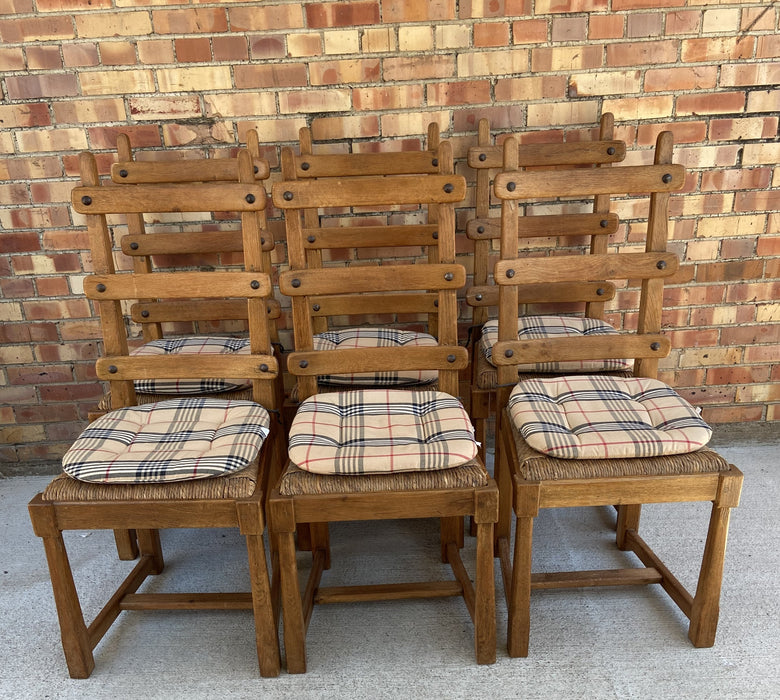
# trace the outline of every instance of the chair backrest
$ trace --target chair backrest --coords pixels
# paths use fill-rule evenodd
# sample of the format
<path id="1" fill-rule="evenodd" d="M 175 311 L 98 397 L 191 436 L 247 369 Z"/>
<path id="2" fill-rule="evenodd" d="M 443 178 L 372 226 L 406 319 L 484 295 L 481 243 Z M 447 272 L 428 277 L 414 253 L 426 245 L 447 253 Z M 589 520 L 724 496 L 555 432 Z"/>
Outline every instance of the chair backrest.
<path id="1" fill-rule="evenodd" d="M 139 273 L 153 272 L 157 260 L 163 269 L 234 266 L 243 253 L 242 230 L 233 228 L 224 231 L 223 225 L 211 221 L 201 224 L 184 226 L 181 235 L 173 235 L 171 230 L 148 232 L 142 214 L 127 213 L 127 233 L 119 241 L 122 252 L 132 260 L 134 272 Z M 127 134 L 119 134 L 117 141 L 117 162 L 112 165 L 111 176 L 113 183 L 130 185 L 153 184 L 192 184 L 196 193 L 195 183 L 241 181 L 237 157 L 214 159 L 191 159 L 136 161 Z M 239 299 L 151 300 L 138 301 L 131 310 L 133 321 L 142 325 L 145 340 L 150 341 L 164 337 L 164 324 L 178 324 L 185 333 L 193 333 L 193 324 L 214 321 L 218 322 L 247 321 L 245 304 Z M 259 137 L 254 129 L 247 133 L 247 149 L 251 155 L 253 178 L 264 181 L 271 174 L 268 162 L 260 157 Z M 271 251 L 275 248 L 273 236 L 268 232 L 265 209 L 255 213 L 261 232 L 262 257 L 260 270 L 272 275 Z M 276 319 L 280 314 L 279 302 L 269 298 L 268 305 L 269 318 Z M 276 325 L 272 323 L 271 330 L 275 341 L 278 337 Z"/>
<path id="2" fill-rule="evenodd" d="M 467 352 L 457 342 L 457 290 L 465 284 L 465 267 L 455 263 L 455 224 L 454 205 L 465 197 L 465 179 L 451 173 L 444 175 L 401 175 L 390 177 L 331 178 L 312 180 L 291 180 L 275 183 L 272 192 L 273 205 L 284 210 L 290 270 L 280 273 L 280 290 L 292 298 L 295 351 L 288 359 L 288 371 L 298 377 L 299 400 L 317 393 L 317 376 L 400 370 L 435 370 L 439 372 L 439 390 L 456 395 L 458 391 L 458 371 L 467 365 Z M 396 207 L 423 206 L 431 204 L 438 206 L 437 239 L 437 262 L 424 261 L 408 264 L 310 267 L 307 257 L 312 235 L 343 236 L 360 242 L 361 226 L 311 234 L 304 218 L 305 211 L 331 207 Z M 321 313 L 324 301 L 338 309 L 339 298 L 346 298 L 349 304 L 361 304 L 366 310 L 395 307 L 404 314 L 421 296 L 436 307 L 438 318 L 436 347 L 369 348 L 314 351 L 315 314 Z"/>
<path id="3" fill-rule="evenodd" d="M 498 290 L 490 283 L 490 261 L 493 242 L 500 238 L 500 216 L 491 216 L 491 179 L 504 165 L 504 145 L 492 144 L 489 121 L 482 118 L 478 125 L 478 144 L 468 150 L 468 165 L 476 171 L 475 218 L 467 222 L 467 236 L 474 241 L 474 263 L 473 284 L 467 295 L 467 301 L 472 308 L 473 325 L 481 325 L 489 318 L 489 308 L 498 304 Z M 614 119 L 612 113 L 605 113 L 600 120 L 598 140 L 569 141 L 564 143 L 518 143 L 515 138 L 512 142 L 516 151 L 516 167 L 526 169 L 579 169 L 605 167 L 625 159 L 626 149 L 625 143 L 614 139 Z M 606 236 L 616 230 L 616 217 L 601 216 L 609 211 L 609 196 L 585 194 L 584 197 L 592 202 L 592 213 L 583 213 L 578 216 L 551 214 L 537 216 L 521 221 L 520 236 L 524 239 L 566 238 L 570 240 L 590 240 L 590 253 L 603 253 L 606 249 Z M 567 286 L 552 291 L 552 295 L 543 297 L 547 302 L 586 302 L 586 315 L 596 318 L 603 316 L 603 302 L 610 298 L 600 295 L 595 297 L 592 284 L 582 288 Z M 533 296 L 525 300 L 521 295 L 520 304 L 533 303 Z"/>
<path id="4" fill-rule="evenodd" d="M 493 362 L 497 365 L 499 385 L 508 385 L 518 378 L 514 365 L 525 363 L 635 357 L 634 375 L 655 378 L 659 359 L 667 355 L 671 346 L 668 339 L 660 334 L 664 278 L 674 274 L 679 264 L 677 255 L 667 252 L 668 222 L 668 205 L 670 192 L 683 188 L 685 173 L 683 166 L 672 164 L 673 139 L 670 132 L 663 132 L 658 137 L 653 165 L 584 170 L 573 177 L 566 171 L 521 171 L 515 158 L 516 146 L 509 139 L 505 145 L 506 159 L 504 170 L 496 176 L 494 184 L 495 194 L 502 202 L 501 225 L 501 258 L 494 267 L 494 279 L 499 291 L 499 340 L 493 349 Z M 534 217 L 527 213 L 518 219 L 518 202 L 545 198 L 590 196 L 607 197 L 628 194 L 647 197 L 648 212 L 644 252 L 595 253 L 588 255 L 556 255 L 548 257 L 517 257 L 520 237 L 520 223 Z M 617 335 L 518 341 L 517 336 L 518 289 L 527 284 L 542 286 L 559 283 L 585 282 L 605 280 L 622 280 L 624 286 L 630 281 L 641 280 L 639 306 L 635 334 L 625 332 Z"/>
<path id="5" fill-rule="evenodd" d="M 423 251 L 429 262 L 438 262 L 438 225 L 439 219 L 438 202 L 432 201 L 413 213 L 423 219 L 423 223 L 393 223 L 393 217 L 407 218 L 409 212 L 359 209 L 357 216 L 361 219 L 359 227 L 347 226 L 354 218 L 346 218 L 344 209 L 329 205 L 303 210 L 307 266 L 320 269 L 328 258 L 360 258 L 371 249 L 393 248 L 393 257 L 399 257 L 399 248 L 411 262 L 418 259 Z M 388 177 L 423 174 L 449 174 L 455 172 L 451 144 L 440 139 L 437 124 L 430 124 L 428 131 L 428 149 L 424 151 L 332 154 L 314 154 L 310 131 L 304 127 L 300 132 L 300 156 L 289 149 L 282 150 L 282 177 L 287 181 L 316 179 L 335 182 L 335 178 L 366 177 Z M 435 332 L 437 317 L 433 296 L 417 296 L 417 304 L 409 296 L 406 314 L 427 314 L 427 327 Z M 320 314 L 314 319 L 315 333 L 328 331 L 327 317 L 339 316 L 322 302 Z M 351 303 L 341 298 L 341 307 L 351 309 L 351 315 L 365 314 L 366 304 L 356 297 Z M 380 311 L 375 307 L 368 312 L 376 315 Z"/>
<path id="6" fill-rule="evenodd" d="M 86 216 L 94 273 L 84 280 L 85 295 L 96 302 L 100 313 L 105 355 L 97 363 L 98 378 L 111 382 L 112 409 L 136 403 L 133 379 L 205 379 L 224 376 L 246 377 L 252 380 L 254 399 L 268 408 L 277 408 L 278 388 L 272 380 L 278 376 L 278 364 L 272 353 L 267 306 L 272 287 L 270 277 L 263 270 L 260 220 L 258 216 L 266 207 L 266 193 L 263 184 L 255 180 L 250 154 L 243 149 L 237 157 L 238 181 L 179 184 L 153 184 L 116 187 L 101 184 L 94 157 L 91 153 L 81 153 L 81 185 L 72 191 L 72 205 L 76 211 Z M 114 262 L 114 253 L 107 216 L 126 215 L 162 214 L 180 212 L 201 212 L 206 210 L 240 212 L 244 270 L 234 271 L 118 272 Z M 220 300 L 226 297 L 240 300 L 249 321 L 250 355 L 198 355 L 130 356 L 127 325 L 122 306 L 141 299 L 168 299 L 187 305 L 193 299 Z"/>

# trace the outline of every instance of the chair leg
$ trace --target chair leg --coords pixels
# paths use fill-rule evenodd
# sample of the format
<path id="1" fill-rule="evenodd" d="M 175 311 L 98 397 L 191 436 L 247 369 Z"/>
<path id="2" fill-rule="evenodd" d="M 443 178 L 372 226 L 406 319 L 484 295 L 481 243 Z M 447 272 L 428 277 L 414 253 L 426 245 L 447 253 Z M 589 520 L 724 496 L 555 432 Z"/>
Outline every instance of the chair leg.
<path id="1" fill-rule="evenodd" d="M 138 557 L 139 552 L 136 540 L 136 531 L 132 530 L 114 530 L 114 536 L 119 560 L 132 561 Z"/>
<path id="2" fill-rule="evenodd" d="M 302 607 L 296 560 L 296 550 L 292 532 L 282 532 L 278 534 L 279 552 L 279 562 L 281 581 L 282 612 L 284 631 L 284 643 L 287 669 L 289 673 L 306 673 L 305 623 Z"/>
<path id="3" fill-rule="evenodd" d="M 329 570 L 331 565 L 330 551 L 329 525 L 327 523 L 311 523 L 307 524 L 309 528 L 310 536 L 311 551 L 314 552 L 321 550 L 325 553 L 324 568 Z"/>
<path id="4" fill-rule="evenodd" d="M 695 647 L 710 647 L 714 645 L 719 615 L 719 607 L 726 545 L 731 509 L 713 504 L 707 537 L 696 592 L 691 611 L 691 619 L 688 636 Z"/>
<path id="5" fill-rule="evenodd" d="M 61 532 L 54 536 L 42 537 L 46 554 L 61 633 L 62 645 L 69 673 L 72 678 L 88 678 L 95 666 L 92 649 L 64 543 Z"/>
<path id="6" fill-rule="evenodd" d="M 155 529 L 145 529 L 136 531 L 137 536 L 138 546 L 141 554 L 150 557 L 152 561 L 152 567 L 149 573 L 156 575 L 162 573 L 164 566 L 164 562 L 159 534 L 159 531 Z"/>
<path id="7" fill-rule="evenodd" d="M 251 584 L 257 651 L 261 677 L 275 677 L 279 675 L 281 667 L 278 635 L 275 616 L 273 610 L 267 563 L 262 535 L 251 534 L 246 536 Z"/>
<path id="8" fill-rule="evenodd" d="M 474 616 L 476 657 L 478 664 L 491 664 L 496 662 L 496 618 L 493 544 L 494 540 L 494 523 L 476 523 L 477 539 L 475 589 L 475 612 Z"/>
<path id="9" fill-rule="evenodd" d="M 512 580 L 508 604 L 508 637 L 507 644 L 509 657 L 528 657 L 530 630 L 530 608 L 532 553 L 533 517 L 523 516 L 518 516 L 516 520 L 515 546 L 513 559 Z"/>
<path id="10" fill-rule="evenodd" d="M 641 504 L 627 504 L 617 506 L 616 542 L 619 549 L 624 551 L 628 549 L 626 542 L 626 531 L 631 530 L 638 532 L 641 514 Z"/>

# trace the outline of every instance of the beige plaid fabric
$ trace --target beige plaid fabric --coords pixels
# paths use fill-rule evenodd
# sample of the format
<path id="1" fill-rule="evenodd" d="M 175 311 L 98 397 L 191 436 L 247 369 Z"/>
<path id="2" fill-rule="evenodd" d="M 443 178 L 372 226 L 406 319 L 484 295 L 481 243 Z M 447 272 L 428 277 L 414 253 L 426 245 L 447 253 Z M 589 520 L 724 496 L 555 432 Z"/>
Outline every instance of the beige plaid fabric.
<path id="1" fill-rule="evenodd" d="M 569 337 L 574 339 L 591 335 L 618 334 L 616 330 L 604 321 L 585 317 L 544 315 L 518 317 L 518 340 Z M 526 372 L 553 373 L 565 372 L 572 373 L 609 372 L 631 370 L 634 361 L 623 359 L 600 359 L 598 360 L 584 360 L 519 364 L 516 370 Z M 498 320 L 490 320 L 483 326 L 480 342 L 480 349 L 485 358 L 492 364 L 492 347 L 498 340 Z"/>
<path id="2" fill-rule="evenodd" d="M 182 398 L 115 410 L 103 415 L 88 426 L 63 457 L 63 469 L 66 474 L 82 481 L 108 483 L 162 483 L 220 476 L 243 469 L 255 459 L 269 431 L 270 420 L 267 411 L 261 405 L 248 401 L 229 401 L 206 398 Z"/>
<path id="3" fill-rule="evenodd" d="M 153 340 L 130 352 L 135 356 L 145 356 L 179 354 L 193 355 L 234 354 L 250 354 L 249 339 L 217 336 L 189 336 Z M 218 393 L 243 389 L 252 385 L 246 378 L 199 378 L 197 379 L 163 379 L 135 380 L 134 385 L 137 392 L 147 394 L 185 395 Z"/>
<path id="4" fill-rule="evenodd" d="M 356 327 L 328 331 L 314 336 L 313 350 L 329 350 L 351 348 L 394 347 L 410 347 L 415 346 L 434 347 L 438 344 L 436 338 L 428 334 L 396 329 L 388 327 Z M 417 371 L 391 371 L 372 373 L 363 373 L 328 375 L 321 376 L 317 379 L 322 385 L 376 387 L 406 386 L 431 384 L 437 380 L 439 374 L 434 370 L 421 370 Z"/>
<path id="5" fill-rule="evenodd" d="M 710 440 L 711 430 L 692 406 L 667 385 L 654 379 L 572 375 L 547 379 L 530 379 L 519 382 L 511 393 L 508 408 L 512 420 L 529 446 L 541 453 L 564 459 L 636 458 L 688 453 L 699 449 Z"/>
<path id="6" fill-rule="evenodd" d="M 289 442 L 289 459 L 301 469 L 322 474 L 363 474 L 444 469 L 464 464 L 475 457 L 477 450 L 472 424 L 460 401 L 446 393 L 434 391 L 409 391 L 389 389 L 368 389 L 345 392 L 319 394 L 302 401 L 290 429 Z"/>

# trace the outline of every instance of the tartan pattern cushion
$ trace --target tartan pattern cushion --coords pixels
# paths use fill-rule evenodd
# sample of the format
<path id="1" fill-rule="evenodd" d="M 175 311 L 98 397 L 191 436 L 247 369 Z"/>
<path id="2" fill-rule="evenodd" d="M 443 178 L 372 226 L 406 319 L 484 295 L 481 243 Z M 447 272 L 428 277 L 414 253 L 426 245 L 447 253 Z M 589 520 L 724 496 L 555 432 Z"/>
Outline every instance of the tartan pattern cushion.
<path id="1" fill-rule="evenodd" d="M 135 356 L 165 355 L 172 354 L 250 354 L 249 339 L 217 336 L 189 336 L 153 340 L 130 352 Z M 251 386 L 247 379 L 199 378 L 197 379 L 168 379 L 136 380 L 134 384 L 137 392 L 147 394 L 168 394 L 172 395 L 217 393 L 242 389 Z"/>
<path id="2" fill-rule="evenodd" d="M 181 398 L 114 410 L 98 418 L 83 431 L 63 457 L 63 469 L 68 475 L 81 481 L 105 483 L 162 483 L 222 476 L 243 469 L 255 459 L 269 431 L 270 420 L 267 411 L 260 405 L 250 401 L 230 401 L 208 398 Z"/>
<path id="3" fill-rule="evenodd" d="M 314 336 L 313 350 L 328 350 L 350 348 L 423 346 L 434 346 L 438 344 L 436 338 L 428 334 L 396 329 L 387 327 L 355 327 L 328 331 Z M 375 387 L 407 386 L 434 383 L 438 377 L 436 370 L 422 370 L 420 371 L 389 371 L 385 372 L 326 375 L 319 377 L 318 381 L 322 384 L 338 386 L 350 386 L 357 385 Z"/>
<path id="4" fill-rule="evenodd" d="M 477 452 L 473 426 L 460 401 L 448 394 L 436 391 L 410 391 L 390 389 L 368 389 L 354 391 L 317 394 L 302 402 L 292 423 L 289 436 L 289 456 L 291 461 L 301 469 L 322 474 L 350 475 L 445 469 L 464 464 L 474 458 Z"/>
<path id="5" fill-rule="evenodd" d="M 530 379 L 519 382 L 511 393 L 508 408 L 512 420 L 529 446 L 541 453 L 563 459 L 635 458 L 688 453 L 699 449 L 709 441 L 712 431 L 688 402 L 667 385 L 655 379 L 573 375 L 546 379 Z"/>
<path id="6" fill-rule="evenodd" d="M 569 337 L 573 338 L 591 335 L 618 334 L 614 327 L 603 321 L 586 317 L 544 315 L 518 316 L 518 340 L 526 340 L 546 338 Z M 564 361 L 523 364 L 517 366 L 518 371 L 547 373 L 566 372 L 580 373 L 587 372 L 606 372 L 630 370 L 634 363 L 629 359 L 600 359 L 594 360 Z M 480 343 L 481 351 L 492 365 L 492 347 L 498 340 L 498 320 L 490 320 L 483 327 Z"/>

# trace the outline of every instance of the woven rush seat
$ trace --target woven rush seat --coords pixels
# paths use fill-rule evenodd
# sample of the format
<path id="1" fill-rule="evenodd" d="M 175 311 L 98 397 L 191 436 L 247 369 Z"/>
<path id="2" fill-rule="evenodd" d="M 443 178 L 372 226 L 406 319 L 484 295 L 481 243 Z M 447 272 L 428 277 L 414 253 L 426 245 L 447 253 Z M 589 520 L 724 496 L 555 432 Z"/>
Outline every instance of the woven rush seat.
<path id="1" fill-rule="evenodd" d="M 517 385 L 510 395 L 508 409 L 512 421 L 532 448 L 549 456 L 567 459 L 605 459 L 664 456 L 695 451 L 709 442 L 712 432 L 693 407 L 672 389 L 658 380 L 643 378 L 622 378 L 592 375 L 576 376 L 526 380 Z"/>
<path id="2" fill-rule="evenodd" d="M 575 338 L 579 336 L 584 337 L 595 335 L 618 335 L 617 331 L 609 324 L 598 319 L 586 317 L 574 317 L 550 315 L 518 316 L 518 340 L 568 337 Z M 546 362 L 541 363 L 517 364 L 517 371 L 549 373 L 581 373 L 627 371 L 634 365 L 630 359 L 608 359 Z M 491 320 L 484 324 L 480 340 L 480 354 L 484 359 L 480 374 L 489 372 L 492 367 L 493 386 L 495 386 L 495 370 L 492 360 L 492 347 L 498 340 L 498 320 Z M 491 380 L 487 377 L 483 381 L 487 382 Z"/>
<path id="3" fill-rule="evenodd" d="M 269 432 L 270 418 L 265 408 L 253 402 L 234 402 L 204 398 L 184 398 L 114 410 L 98 418 L 86 428 L 63 457 L 63 470 L 69 476 L 85 482 L 118 484 L 159 483 L 206 479 L 242 470 L 255 458 Z"/>
<path id="4" fill-rule="evenodd" d="M 257 487 L 259 462 L 256 458 L 244 469 L 219 477 L 155 484 L 120 484 L 92 483 L 80 481 L 65 474 L 60 474 L 47 486 L 41 495 L 44 501 L 58 502 L 147 500 L 152 501 L 164 501 L 172 499 L 185 500 L 238 499 L 251 497 Z"/>
<path id="5" fill-rule="evenodd" d="M 318 394 L 301 403 L 290 429 L 289 442 L 289 460 L 301 469 L 318 473 L 351 475 L 438 470 L 459 466 L 472 460 L 478 452 L 470 420 L 461 403 L 450 395 L 440 391 L 369 390 Z"/>
<path id="6" fill-rule="evenodd" d="M 349 348 L 397 347 L 435 347 L 437 343 L 436 338 L 429 334 L 404 330 L 388 327 L 354 327 L 323 332 L 314 336 L 313 350 L 331 350 Z M 385 372 L 324 375 L 318 378 L 319 384 L 335 386 L 395 387 L 431 384 L 437 380 L 437 372 L 432 370 L 421 371 L 389 371 Z"/>

